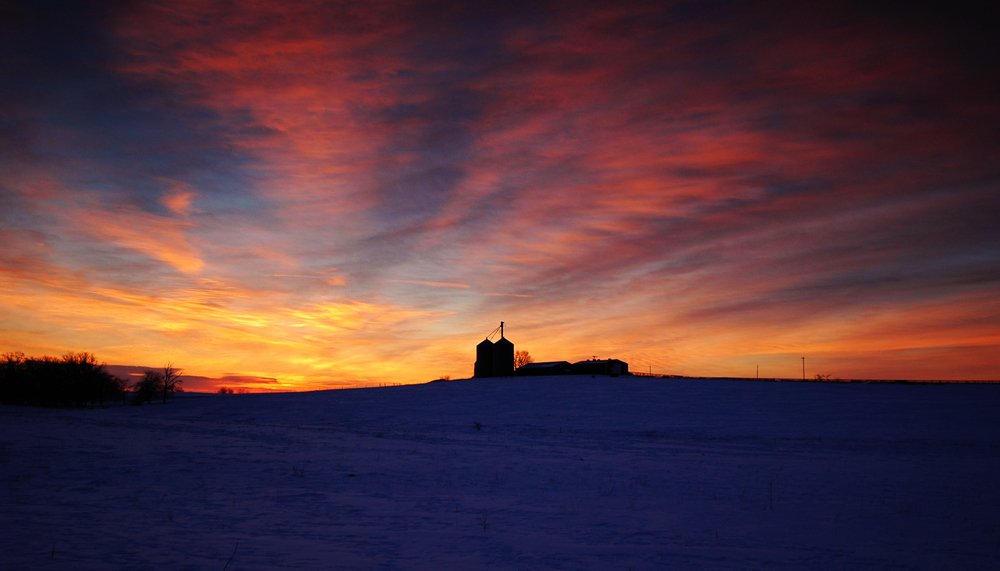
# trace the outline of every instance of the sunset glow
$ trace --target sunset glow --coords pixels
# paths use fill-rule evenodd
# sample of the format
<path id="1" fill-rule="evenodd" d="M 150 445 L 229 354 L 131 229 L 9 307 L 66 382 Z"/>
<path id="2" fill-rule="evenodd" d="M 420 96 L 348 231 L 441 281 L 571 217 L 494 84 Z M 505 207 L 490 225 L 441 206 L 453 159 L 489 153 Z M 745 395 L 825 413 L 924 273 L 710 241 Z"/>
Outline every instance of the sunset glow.
<path id="1" fill-rule="evenodd" d="M 508 338 L 539 361 L 618 357 L 640 372 L 712 376 L 799 378 L 804 355 L 809 377 L 1000 380 L 1000 72 L 989 19 L 971 8 L 841 9 L 838 3 L 548 4 L 478 8 L 461 3 L 165 2 L 3 8 L 0 106 L 0 350 L 39 356 L 89 350 L 110 364 L 156 366 L 169 362 L 204 380 L 187 388 L 207 390 L 226 383 L 256 390 L 300 390 L 471 377 L 475 345 L 503 319 Z"/>

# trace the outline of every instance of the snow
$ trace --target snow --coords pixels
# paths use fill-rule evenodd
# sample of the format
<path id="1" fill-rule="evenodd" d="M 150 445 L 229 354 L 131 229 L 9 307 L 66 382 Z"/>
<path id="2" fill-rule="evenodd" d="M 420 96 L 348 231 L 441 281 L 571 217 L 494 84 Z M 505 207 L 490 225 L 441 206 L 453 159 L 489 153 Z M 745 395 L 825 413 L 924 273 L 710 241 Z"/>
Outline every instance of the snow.
<path id="1" fill-rule="evenodd" d="M 279 569 L 986 569 L 1000 559 L 1000 421 L 1000 385 L 869 385 L 581 376 L 468 380 L 417 385 L 304 393 L 233 395 L 180 395 L 169 405 L 77 410 L 0 407 L 0 566 L 4 569 L 222 569 L 232 555 L 228 570 Z"/>

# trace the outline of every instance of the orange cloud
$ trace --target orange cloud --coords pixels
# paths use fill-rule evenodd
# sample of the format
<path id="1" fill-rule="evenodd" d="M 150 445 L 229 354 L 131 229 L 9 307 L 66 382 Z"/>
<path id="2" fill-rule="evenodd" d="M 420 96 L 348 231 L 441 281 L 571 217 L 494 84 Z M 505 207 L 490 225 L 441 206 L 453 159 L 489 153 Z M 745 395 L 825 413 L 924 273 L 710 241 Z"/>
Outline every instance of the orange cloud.
<path id="1" fill-rule="evenodd" d="M 73 213 L 76 223 L 81 230 L 92 234 L 102 240 L 137 251 L 168 264 L 180 271 L 187 273 L 195 273 L 203 268 L 204 262 L 200 257 L 200 252 L 188 242 L 185 231 L 192 227 L 190 223 L 127 209 L 115 210 L 91 210 Z"/>
<path id="2" fill-rule="evenodd" d="M 416 382 L 430 373 L 418 365 L 387 362 L 384 341 L 395 337 L 404 346 L 406 331 L 418 319 L 435 318 L 434 313 L 352 300 L 319 302 L 296 307 L 273 305 L 266 296 L 210 281 L 194 282 L 190 287 L 159 290 L 154 294 L 99 287 L 78 278 L 76 285 L 63 281 L 61 287 L 46 287 L 32 281 L 6 279 L 0 305 L 6 309 L 1 341 L 5 346 L 34 351 L 55 352 L 71 347 L 89 347 L 107 361 L 122 363 L 172 361 L 192 375 L 225 376 L 237 360 L 245 374 L 278 378 L 278 388 L 321 388 L 330 383 L 362 383 L 382 377 L 388 369 Z M 41 334 L 27 340 L 17 332 L 32 323 Z"/>
<path id="3" fill-rule="evenodd" d="M 193 198 L 196 198 L 196 194 L 187 190 L 187 185 L 183 184 L 177 184 L 172 193 L 161 197 L 161 202 L 176 216 L 183 218 L 187 217 L 194 212 L 192 205 Z"/>

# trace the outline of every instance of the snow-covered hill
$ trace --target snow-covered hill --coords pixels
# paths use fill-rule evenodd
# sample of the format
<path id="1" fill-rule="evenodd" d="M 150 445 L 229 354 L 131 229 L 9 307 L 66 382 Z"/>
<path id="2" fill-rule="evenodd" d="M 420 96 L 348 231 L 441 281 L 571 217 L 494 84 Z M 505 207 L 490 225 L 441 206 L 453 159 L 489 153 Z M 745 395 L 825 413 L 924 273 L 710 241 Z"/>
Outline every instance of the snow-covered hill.
<path id="1" fill-rule="evenodd" d="M 870 385 L 584 377 L 489 379 L 310 393 L 235 395 L 179 395 L 173 404 L 88 410 L 0 407 L 0 566 L 4 569 L 222 569 L 231 557 L 230 569 L 986 569 L 1000 560 L 1000 385 Z"/>

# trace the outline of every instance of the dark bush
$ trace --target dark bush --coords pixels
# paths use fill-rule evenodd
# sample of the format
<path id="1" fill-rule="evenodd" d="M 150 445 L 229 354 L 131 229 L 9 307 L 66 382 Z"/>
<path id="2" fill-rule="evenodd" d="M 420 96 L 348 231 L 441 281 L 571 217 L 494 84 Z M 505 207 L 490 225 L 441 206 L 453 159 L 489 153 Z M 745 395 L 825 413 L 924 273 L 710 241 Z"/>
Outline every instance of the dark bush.
<path id="1" fill-rule="evenodd" d="M 128 383 L 108 373 L 104 364 L 99 364 L 91 353 L 68 353 L 61 359 L 46 356 L 39 358 L 26 358 L 23 353 L 16 352 L 0 355 L 0 402 L 6 404 L 44 406 L 84 406 L 104 403 L 105 399 L 121 395 Z"/>

